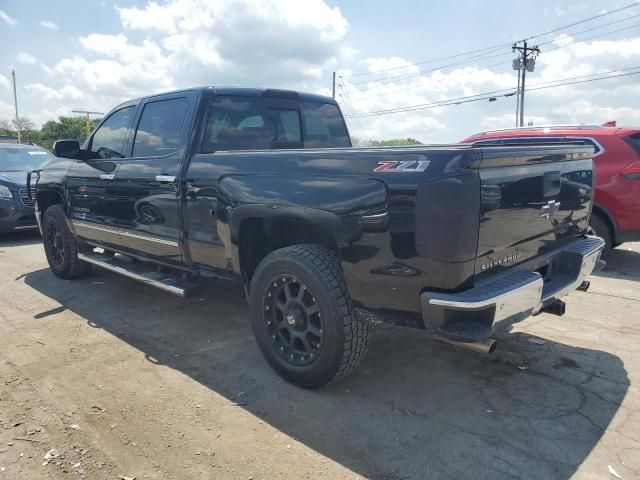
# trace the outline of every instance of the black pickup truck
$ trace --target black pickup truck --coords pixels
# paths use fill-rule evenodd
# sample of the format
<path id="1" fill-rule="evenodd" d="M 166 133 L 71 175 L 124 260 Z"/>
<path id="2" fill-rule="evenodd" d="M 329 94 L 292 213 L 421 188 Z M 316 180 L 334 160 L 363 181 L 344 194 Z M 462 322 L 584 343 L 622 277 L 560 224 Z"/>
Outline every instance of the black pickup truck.
<path id="1" fill-rule="evenodd" d="M 592 202 L 592 147 L 578 144 L 523 146 L 442 145 L 395 148 L 353 148 L 337 102 L 322 96 L 280 90 L 206 87 L 157 95 L 124 103 L 108 114 L 82 147 L 75 141 L 59 140 L 54 147 L 58 160 L 37 174 L 36 209 L 48 262 L 56 276 L 66 279 L 83 277 L 93 264 L 185 297 L 197 290 L 204 279 L 215 277 L 237 282 L 246 289 L 256 341 L 271 366 L 286 379 L 302 387 L 315 388 L 351 373 L 366 354 L 371 314 L 361 315 L 358 308 L 398 325 L 430 330 L 442 340 L 485 352 L 495 349 L 492 333 L 495 323 L 519 320 L 544 309 L 560 314 L 565 310 L 561 298 L 576 288 L 588 288 L 585 278 L 601 266 L 602 239 L 585 235 Z"/>

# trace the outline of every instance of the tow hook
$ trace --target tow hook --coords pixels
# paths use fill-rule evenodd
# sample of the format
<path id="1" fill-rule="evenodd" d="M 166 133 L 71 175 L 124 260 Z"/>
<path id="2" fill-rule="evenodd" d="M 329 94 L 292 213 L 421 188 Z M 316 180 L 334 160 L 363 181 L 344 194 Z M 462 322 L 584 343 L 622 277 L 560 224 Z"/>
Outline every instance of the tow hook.
<path id="1" fill-rule="evenodd" d="M 552 303 L 546 306 L 542 309 L 544 312 L 556 315 L 561 316 L 565 314 L 566 306 L 565 302 L 561 300 L 557 300 Z"/>
<path id="2" fill-rule="evenodd" d="M 577 290 L 585 292 L 588 291 L 588 290 L 590 286 L 590 281 L 583 281 L 577 289 Z"/>

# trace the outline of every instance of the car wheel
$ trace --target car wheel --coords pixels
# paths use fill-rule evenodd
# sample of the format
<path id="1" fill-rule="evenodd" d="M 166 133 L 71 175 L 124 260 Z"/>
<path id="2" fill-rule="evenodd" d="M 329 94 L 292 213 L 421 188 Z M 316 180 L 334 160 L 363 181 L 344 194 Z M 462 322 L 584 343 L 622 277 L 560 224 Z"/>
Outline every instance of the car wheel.
<path id="1" fill-rule="evenodd" d="M 265 358 L 278 374 L 291 383 L 304 388 L 318 388 L 328 383 L 345 377 L 355 369 L 366 355 L 369 330 L 369 324 L 356 316 L 344 279 L 337 254 L 319 245 L 302 244 L 283 248 L 273 252 L 262 260 L 252 278 L 249 298 L 252 315 L 252 324 L 257 343 Z"/>
<path id="2" fill-rule="evenodd" d="M 78 259 L 78 253 L 89 248 L 79 243 L 69 228 L 64 212 L 61 205 L 53 205 L 47 209 L 44 216 L 42 225 L 44 250 L 50 267 L 54 274 L 60 278 L 65 279 L 72 279 L 81 277 L 87 274 L 91 270 L 91 265 Z"/>
<path id="3" fill-rule="evenodd" d="M 613 234 L 607 222 L 601 218 L 598 214 L 592 214 L 589 221 L 588 233 L 597 236 L 601 238 L 605 241 L 605 246 L 603 252 L 603 256 L 608 255 L 611 251 L 613 247 Z"/>

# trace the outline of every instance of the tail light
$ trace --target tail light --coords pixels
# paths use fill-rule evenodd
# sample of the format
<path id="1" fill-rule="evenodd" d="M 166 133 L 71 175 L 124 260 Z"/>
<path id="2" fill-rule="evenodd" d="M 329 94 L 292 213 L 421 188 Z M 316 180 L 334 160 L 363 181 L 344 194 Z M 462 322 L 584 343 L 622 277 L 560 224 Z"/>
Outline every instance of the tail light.
<path id="1" fill-rule="evenodd" d="M 626 167 L 620 173 L 625 177 L 629 179 L 636 180 L 640 180 L 640 162 L 637 161 L 632 163 Z"/>

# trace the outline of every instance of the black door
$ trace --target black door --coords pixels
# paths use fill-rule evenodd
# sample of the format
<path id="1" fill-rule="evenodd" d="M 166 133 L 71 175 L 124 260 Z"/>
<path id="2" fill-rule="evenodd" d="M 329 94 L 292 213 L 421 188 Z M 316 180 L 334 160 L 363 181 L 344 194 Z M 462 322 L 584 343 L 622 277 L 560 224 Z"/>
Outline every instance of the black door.
<path id="1" fill-rule="evenodd" d="M 86 159 L 76 161 L 68 172 L 66 188 L 70 204 L 69 214 L 74 229 L 79 236 L 107 246 L 121 247 L 121 243 L 118 231 L 115 180 L 120 163 L 124 156 L 136 107 L 135 105 L 128 105 L 109 114 L 94 133 L 88 143 Z"/>
<path id="2" fill-rule="evenodd" d="M 177 94 L 148 99 L 141 106 L 135 121 L 136 127 L 131 146 L 131 157 L 121 164 L 117 174 L 118 207 L 117 211 L 120 236 L 124 247 L 149 256 L 166 263 L 177 264 L 182 261 L 180 241 L 182 229 L 179 183 L 180 169 L 184 158 L 188 140 L 186 120 L 190 119 L 195 99 L 193 95 Z"/>
<path id="3" fill-rule="evenodd" d="M 201 153 L 192 157 L 186 180 L 186 201 L 185 228 L 188 232 L 188 244 L 191 261 L 195 264 L 222 270 L 228 269 L 232 257 L 229 231 L 224 207 L 226 203 L 225 192 L 218 188 L 220 172 L 215 167 L 215 162 L 207 155 L 216 151 L 303 148 L 301 121 L 300 102 L 296 100 L 255 97 L 221 95 L 213 98 L 208 106 Z"/>

